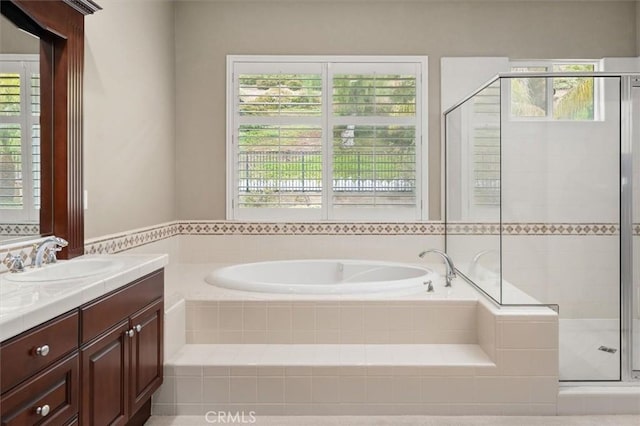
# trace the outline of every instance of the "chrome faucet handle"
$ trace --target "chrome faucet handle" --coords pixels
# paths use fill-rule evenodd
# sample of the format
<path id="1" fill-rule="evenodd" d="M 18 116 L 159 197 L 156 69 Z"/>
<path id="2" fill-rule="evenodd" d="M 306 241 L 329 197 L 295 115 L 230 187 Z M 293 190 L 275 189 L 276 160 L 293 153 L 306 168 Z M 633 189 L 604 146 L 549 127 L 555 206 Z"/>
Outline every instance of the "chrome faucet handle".
<path id="1" fill-rule="evenodd" d="M 429 292 L 434 292 L 434 288 L 432 282 L 432 280 L 428 280 L 424 282 L 423 281 L 423 286 L 424 284 L 427 288 L 426 291 Z"/>
<path id="2" fill-rule="evenodd" d="M 36 242 L 32 245 L 32 249 L 29 255 L 30 262 L 30 266 L 32 267 L 35 265 L 35 261 L 37 256 L 37 252 L 39 248 L 39 246 Z"/>
<path id="3" fill-rule="evenodd" d="M 5 259 L 5 263 L 9 271 L 9 272 L 14 273 L 24 272 L 25 268 L 24 266 L 24 262 L 21 256 L 19 255 L 11 255 Z"/>

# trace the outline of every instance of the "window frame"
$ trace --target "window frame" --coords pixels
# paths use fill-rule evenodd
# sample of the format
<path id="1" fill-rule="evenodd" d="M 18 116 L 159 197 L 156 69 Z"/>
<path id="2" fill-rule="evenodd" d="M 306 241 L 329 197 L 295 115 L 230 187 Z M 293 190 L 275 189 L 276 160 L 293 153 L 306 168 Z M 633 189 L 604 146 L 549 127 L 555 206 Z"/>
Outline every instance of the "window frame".
<path id="1" fill-rule="evenodd" d="M 575 121 L 589 122 L 604 121 L 602 104 L 604 97 L 604 92 L 599 80 L 594 80 L 594 104 L 593 119 L 589 120 L 584 120 L 560 119 L 554 118 L 553 97 L 553 84 L 546 84 L 546 114 L 543 116 L 517 116 L 513 114 L 511 99 L 512 96 L 511 83 L 512 78 L 507 79 L 509 86 L 506 94 L 509 120 L 514 121 L 540 121 L 563 122 L 577 122 Z M 560 59 L 556 60 L 518 60 L 509 62 L 509 73 L 516 73 L 519 71 L 513 71 L 513 67 L 522 68 L 545 68 L 545 71 L 539 72 L 553 72 L 553 67 L 557 65 L 571 65 L 586 64 L 595 66 L 593 72 L 599 72 L 602 68 L 602 60 L 590 59 Z M 554 79 L 550 78 L 551 82 Z"/>
<path id="2" fill-rule="evenodd" d="M 14 72 L 20 74 L 21 88 L 20 102 L 21 106 L 21 114 L 14 116 L 0 116 L 0 124 L 16 123 L 21 125 L 21 135 L 22 193 L 23 203 L 22 208 L 16 209 L 1 209 L 4 223 L 13 224 L 38 224 L 40 217 L 40 209 L 35 206 L 34 180 L 33 171 L 34 167 L 33 156 L 32 130 L 34 124 L 40 125 L 41 110 L 37 115 L 32 114 L 31 101 L 33 94 L 31 83 L 32 74 L 40 75 L 40 58 L 38 54 L 0 54 L 0 72 Z"/>
<path id="3" fill-rule="evenodd" d="M 227 55 L 226 94 L 226 220 L 277 221 L 376 221 L 407 222 L 419 220 L 427 220 L 428 210 L 427 202 L 428 198 L 428 145 L 427 141 L 428 129 L 428 56 L 323 56 L 282 55 Z M 238 118 L 238 82 L 235 76 L 237 65 L 255 64 L 263 69 L 278 69 L 278 64 L 298 64 L 303 71 L 306 65 L 315 67 L 320 66 L 322 79 L 322 114 L 319 120 L 322 131 L 322 144 L 323 168 L 330 170 L 332 159 L 330 146 L 332 142 L 332 125 L 341 123 L 331 112 L 331 84 L 332 68 L 339 67 L 343 64 L 355 64 L 354 67 L 364 64 L 392 65 L 401 64 L 411 64 L 416 67 L 416 108 L 415 123 L 416 127 L 415 144 L 416 167 L 415 207 L 410 212 L 400 213 L 400 209 L 350 208 L 332 209 L 329 191 L 323 186 L 321 208 L 306 208 L 302 209 L 286 208 L 237 208 L 237 193 L 238 172 L 236 161 L 238 146 L 237 142 Z M 288 69 L 281 73 L 289 73 Z M 323 184 L 327 181 L 323 177 Z M 386 119 L 382 117 L 381 123 Z"/>

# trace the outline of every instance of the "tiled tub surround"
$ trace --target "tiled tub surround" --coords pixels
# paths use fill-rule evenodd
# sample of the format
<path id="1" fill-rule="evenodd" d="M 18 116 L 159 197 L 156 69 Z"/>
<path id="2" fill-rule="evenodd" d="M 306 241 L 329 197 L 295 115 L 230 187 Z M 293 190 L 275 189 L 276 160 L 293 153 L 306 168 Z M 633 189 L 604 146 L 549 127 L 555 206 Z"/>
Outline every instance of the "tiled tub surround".
<path id="1" fill-rule="evenodd" d="M 145 275 L 162 268 L 168 264 L 168 255 L 140 255 L 124 254 L 113 256 L 85 256 L 78 258 L 117 259 L 119 268 L 85 278 L 77 279 L 70 279 L 57 282 L 31 283 L 17 285 L 13 282 L 5 281 L 6 274 L 0 274 L 0 342 L 5 340 L 101 296 L 109 292 L 117 289 Z"/>
<path id="2" fill-rule="evenodd" d="M 186 301 L 186 342 L 192 344 L 216 343 L 336 344 L 475 344 L 477 340 L 476 320 L 477 300 L 408 300 L 404 301 L 398 300 L 339 300 L 295 301 L 291 300 L 269 301 L 248 300 L 244 301 Z"/>
<path id="3" fill-rule="evenodd" d="M 167 358 L 164 385 L 154 401 L 153 411 L 159 415 L 202 415 L 210 410 L 255 411 L 257 415 L 354 414 L 555 414 L 558 388 L 557 317 L 553 311 L 543 308 L 499 310 L 481 300 L 425 300 L 419 296 L 391 302 L 369 301 L 221 301 L 216 305 L 209 302 L 186 302 L 187 328 L 202 321 L 207 323 L 215 317 L 219 334 L 235 343 L 189 343 Z M 226 328 L 244 327 L 243 332 L 220 332 Z"/>
<path id="4" fill-rule="evenodd" d="M 292 296 L 242 292 L 219 288 L 204 283 L 203 278 L 210 269 L 223 265 L 205 264 L 176 264 L 166 268 L 167 291 L 185 298 L 166 310 L 165 321 L 183 323 L 184 329 L 175 328 L 165 341 L 188 343 L 181 347 L 166 348 L 165 383 L 154 399 L 153 411 L 157 415 L 202 415 L 210 410 L 256 411 L 257 415 L 280 414 L 302 415 L 311 414 L 555 414 L 558 384 L 557 315 L 548 308 L 498 309 L 480 299 L 473 289 L 459 279 L 454 281 L 453 293 L 444 292 L 443 282 L 436 282 L 436 294 L 363 299 L 358 296 Z M 427 264 L 439 270 L 439 265 Z"/>

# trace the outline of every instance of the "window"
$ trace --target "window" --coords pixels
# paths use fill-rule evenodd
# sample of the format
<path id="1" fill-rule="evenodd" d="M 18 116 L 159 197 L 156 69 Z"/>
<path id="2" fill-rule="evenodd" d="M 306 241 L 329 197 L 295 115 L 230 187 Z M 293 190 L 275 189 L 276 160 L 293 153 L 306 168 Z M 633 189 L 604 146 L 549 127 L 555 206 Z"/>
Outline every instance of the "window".
<path id="1" fill-rule="evenodd" d="M 564 76 L 551 78 L 513 78 L 509 80 L 511 84 L 511 117 L 517 119 L 539 119 L 577 121 L 592 121 L 598 119 L 597 112 L 597 103 L 598 89 L 594 83 L 594 79 L 590 77 L 576 77 Z M 597 72 L 597 62 L 578 62 L 564 61 L 562 62 L 545 62 L 514 64 L 511 69 L 512 72 L 550 72 L 568 74 L 575 72 Z"/>
<path id="2" fill-rule="evenodd" d="M 233 219 L 276 220 L 422 220 L 422 204 L 426 191 L 425 176 L 420 164 L 427 164 L 422 135 L 426 133 L 425 79 L 427 58 L 405 57 L 264 57 L 230 56 L 228 60 L 228 130 L 227 134 L 228 196 L 228 217 Z"/>
<path id="3" fill-rule="evenodd" d="M 38 55 L 0 55 L 0 210 L 5 223 L 19 223 L 37 222 L 39 217 L 40 197 L 40 86 Z"/>

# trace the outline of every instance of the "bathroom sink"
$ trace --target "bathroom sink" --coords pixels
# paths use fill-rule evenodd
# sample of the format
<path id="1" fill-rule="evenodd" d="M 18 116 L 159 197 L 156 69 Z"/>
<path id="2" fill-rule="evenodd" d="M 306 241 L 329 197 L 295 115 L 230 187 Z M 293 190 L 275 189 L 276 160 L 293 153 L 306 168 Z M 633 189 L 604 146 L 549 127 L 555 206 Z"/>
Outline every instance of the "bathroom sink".
<path id="1" fill-rule="evenodd" d="M 51 265 L 21 273 L 4 274 L 3 279 L 8 282 L 23 283 L 25 284 L 51 282 L 86 278 L 92 276 L 101 274 L 116 270 L 121 262 L 113 259 L 105 259 L 91 258 L 89 259 L 80 259 L 68 261 L 64 261 Z"/>

